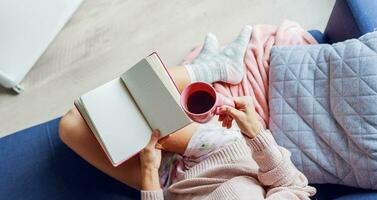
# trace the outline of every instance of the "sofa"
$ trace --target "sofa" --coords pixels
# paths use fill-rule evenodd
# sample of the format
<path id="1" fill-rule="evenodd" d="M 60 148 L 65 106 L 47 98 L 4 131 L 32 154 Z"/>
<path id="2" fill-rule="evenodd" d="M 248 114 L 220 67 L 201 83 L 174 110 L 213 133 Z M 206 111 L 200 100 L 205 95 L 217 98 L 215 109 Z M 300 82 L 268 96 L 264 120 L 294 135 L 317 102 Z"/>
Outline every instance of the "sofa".
<path id="1" fill-rule="evenodd" d="M 94 200 L 101 199 L 140 199 L 139 191 L 132 189 L 108 176 L 95 168 L 82 159 L 66 146 L 60 139 L 58 135 L 58 127 L 60 118 L 52 120 L 9 135 L 0 139 L 0 199 L 36 199 L 40 200 L 49 199 L 63 200 L 70 199 L 90 199 Z M 317 30 L 309 30 L 319 43 L 332 43 L 352 38 L 358 37 L 368 32 L 374 31 L 377 26 L 377 11 L 377 1 L 373 0 L 337 0 L 334 7 L 325 30 L 323 33 Z M 340 185 L 324 184 L 313 185 L 318 189 L 317 195 L 311 198 L 320 200 L 329 199 L 348 200 L 365 199 L 377 199 L 377 191 L 368 190 L 348 187 Z"/>

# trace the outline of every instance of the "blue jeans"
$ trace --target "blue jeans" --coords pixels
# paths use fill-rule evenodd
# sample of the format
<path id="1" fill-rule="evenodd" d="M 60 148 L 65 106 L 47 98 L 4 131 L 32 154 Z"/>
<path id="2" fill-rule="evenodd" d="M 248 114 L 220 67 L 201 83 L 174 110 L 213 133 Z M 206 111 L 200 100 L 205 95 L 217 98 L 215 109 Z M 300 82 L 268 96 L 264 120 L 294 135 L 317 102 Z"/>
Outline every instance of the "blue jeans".
<path id="1" fill-rule="evenodd" d="M 25 130 L 0 139 L 0 199 L 7 199 L 11 200 L 18 199 L 55 200 L 86 199 L 111 199 L 115 200 L 120 199 L 140 199 L 139 191 L 132 189 L 108 176 L 95 168 L 82 159 L 62 143 L 58 135 L 58 127 L 59 119 L 54 120 Z"/>

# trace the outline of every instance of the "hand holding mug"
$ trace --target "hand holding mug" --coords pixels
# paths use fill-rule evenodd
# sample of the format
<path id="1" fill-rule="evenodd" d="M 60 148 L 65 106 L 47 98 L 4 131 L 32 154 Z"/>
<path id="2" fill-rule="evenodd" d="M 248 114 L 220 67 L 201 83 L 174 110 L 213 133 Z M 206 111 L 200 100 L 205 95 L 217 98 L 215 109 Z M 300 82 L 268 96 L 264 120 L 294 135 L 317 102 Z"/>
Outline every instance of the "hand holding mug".
<path id="1" fill-rule="evenodd" d="M 222 126 L 227 128 L 231 127 L 233 119 L 235 120 L 241 131 L 245 135 L 253 139 L 263 128 L 257 117 L 257 112 L 256 114 L 255 108 L 252 102 L 252 97 L 234 97 L 233 100 L 235 104 L 235 107 L 231 107 L 224 105 L 220 107 L 219 112 L 220 112 L 219 121 L 222 121 Z"/>

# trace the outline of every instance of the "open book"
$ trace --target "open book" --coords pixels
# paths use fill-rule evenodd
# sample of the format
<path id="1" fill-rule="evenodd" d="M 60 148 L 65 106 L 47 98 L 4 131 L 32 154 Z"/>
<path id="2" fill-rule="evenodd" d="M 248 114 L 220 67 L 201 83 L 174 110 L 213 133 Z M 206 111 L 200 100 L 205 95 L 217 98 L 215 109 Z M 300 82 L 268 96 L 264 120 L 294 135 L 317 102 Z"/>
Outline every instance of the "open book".
<path id="1" fill-rule="evenodd" d="M 149 142 L 153 129 L 159 129 L 162 138 L 189 124 L 191 121 L 182 109 L 180 105 L 180 95 L 174 83 L 163 64 L 156 53 L 152 53 L 151 55 L 137 63 L 118 78 L 84 94 L 75 101 L 76 106 L 92 131 L 103 148 L 113 165 L 116 166 L 127 160 L 145 147 Z"/>

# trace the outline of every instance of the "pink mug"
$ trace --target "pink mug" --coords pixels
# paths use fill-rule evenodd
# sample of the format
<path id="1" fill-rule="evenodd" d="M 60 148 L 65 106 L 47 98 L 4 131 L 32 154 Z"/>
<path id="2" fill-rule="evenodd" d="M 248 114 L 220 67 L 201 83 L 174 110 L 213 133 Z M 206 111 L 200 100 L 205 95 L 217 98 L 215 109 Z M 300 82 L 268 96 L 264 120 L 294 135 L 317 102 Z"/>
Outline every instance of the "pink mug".
<path id="1" fill-rule="evenodd" d="M 218 108 L 223 105 L 227 105 L 233 107 L 235 106 L 233 100 L 230 99 L 215 91 L 215 90 L 210 84 L 203 82 L 195 82 L 185 87 L 185 88 L 181 94 L 181 104 L 184 110 L 189 117 L 194 121 L 199 123 L 203 123 L 207 122 L 216 114 L 218 114 Z"/>

